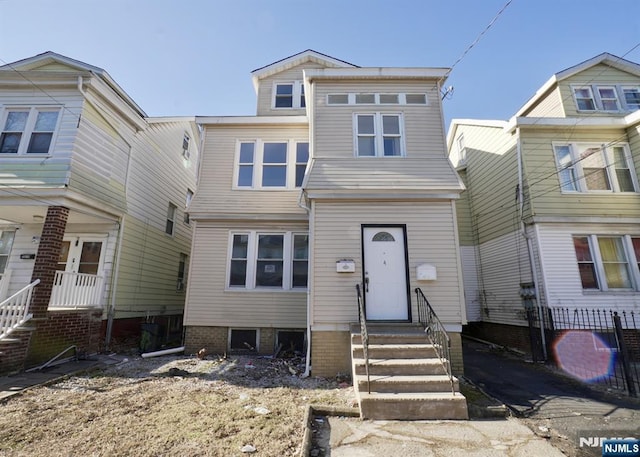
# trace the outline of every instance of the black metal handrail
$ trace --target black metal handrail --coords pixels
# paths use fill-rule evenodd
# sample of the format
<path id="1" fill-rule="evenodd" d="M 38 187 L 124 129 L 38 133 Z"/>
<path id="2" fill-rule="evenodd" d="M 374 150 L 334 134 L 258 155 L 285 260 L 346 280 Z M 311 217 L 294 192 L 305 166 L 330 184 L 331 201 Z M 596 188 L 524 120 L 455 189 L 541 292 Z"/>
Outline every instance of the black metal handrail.
<path id="1" fill-rule="evenodd" d="M 365 367 L 365 371 L 367 379 L 367 389 L 369 394 L 371 393 L 370 386 L 369 362 L 368 349 L 369 339 L 367 327 L 363 301 L 360 286 L 359 284 L 356 284 L 357 298 L 358 306 L 361 335 L 361 339 L 363 350 L 363 355 Z"/>
<path id="2" fill-rule="evenodd" d="M 427 337 L 434 348 L 437 356 L 440 360 L 445 371 L 449 378 L 452 392 L 455 396 L 454 380 L 451 368 L 451 356 L 450 347 L 451 341 L 443 325 L 420 288 L 415 288 L 417 300 L 419 321 L 422 326 Z"/>

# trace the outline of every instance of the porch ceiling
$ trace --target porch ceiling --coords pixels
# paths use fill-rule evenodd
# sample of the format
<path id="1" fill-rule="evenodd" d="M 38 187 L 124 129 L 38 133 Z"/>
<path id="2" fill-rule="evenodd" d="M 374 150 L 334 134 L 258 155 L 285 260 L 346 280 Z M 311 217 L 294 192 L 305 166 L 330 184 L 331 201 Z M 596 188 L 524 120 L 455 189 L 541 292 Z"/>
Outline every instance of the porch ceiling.
<path id="1" fill-rule="evenodd" d="M 39 205 L 27 206 L 22 205 L 20 206 L 0 206 L 0 224 L 24 224 L 43 223 L 47 213 L 48 206 Z M 115 222 L 117 218 L 110 218 L 97 214 L 91 214 L 87 212 L 73 209 L 70 209 L 69 218 L 67 223 L 72 224 L 89 224 Z"/>

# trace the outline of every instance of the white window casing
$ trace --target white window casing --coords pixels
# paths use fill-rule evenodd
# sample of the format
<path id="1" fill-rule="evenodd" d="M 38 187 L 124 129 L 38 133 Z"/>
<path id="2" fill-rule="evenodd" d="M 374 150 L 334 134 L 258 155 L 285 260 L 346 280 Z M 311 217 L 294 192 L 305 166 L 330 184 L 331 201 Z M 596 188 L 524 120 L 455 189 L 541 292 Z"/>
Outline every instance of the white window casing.
<path id="1" fill-rule="evenodd" d="M 574 235 L 573 240 L 581 283 L 584 290 L 608 292 L 640 290 L 640 236 L 630 235 L 588 234 L 590 235 Z"/>
<path id="2" fill-rule="evenodd" d="M 61 107 L 5 107 L 0 116 L 0 157 L 20 155 L 27 156 L 41 156 L 51 154 L 61 118 Z"/>
<path id="3" fill-rule="evenodd" d="M 353 113 L 354 153 L 356 157 L 402 157 L 406 155 L 404 137 L 404 126 L 402 113 Z"/>
<path id="4" fill-rule="evenodd" d="M 303 81 L 276 81 L 273 83 L 272 94 L 272 109 L 304 109 L 306 106 Z"/>

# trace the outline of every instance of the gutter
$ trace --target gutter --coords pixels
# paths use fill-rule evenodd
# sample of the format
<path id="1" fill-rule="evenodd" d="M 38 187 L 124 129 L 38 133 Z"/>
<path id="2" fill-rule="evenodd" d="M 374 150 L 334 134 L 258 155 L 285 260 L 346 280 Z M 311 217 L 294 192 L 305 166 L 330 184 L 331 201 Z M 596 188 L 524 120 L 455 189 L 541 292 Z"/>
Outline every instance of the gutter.
<path id="1" fill-rule="evenodd" d="M 527 234 L 523 216 L 524 201 L 523 200 L 523 166 L 521 146 L 520 128 L 516 126 L 516 149 L 518 172 L 518 195 L 517 195 L 519 207 L 521 229 L 520 229 L 522 236 L 526 239 L 530 266 L 533 279 L 537 305 L 540 321 L 540 330 L 543 354 L 544 359 L 547 360 L 547 347 L 543 323 L 542 305 L 540 301 L 539 288 L 538 286 L 539 282 L 535 263 L 531 236 Z"/>

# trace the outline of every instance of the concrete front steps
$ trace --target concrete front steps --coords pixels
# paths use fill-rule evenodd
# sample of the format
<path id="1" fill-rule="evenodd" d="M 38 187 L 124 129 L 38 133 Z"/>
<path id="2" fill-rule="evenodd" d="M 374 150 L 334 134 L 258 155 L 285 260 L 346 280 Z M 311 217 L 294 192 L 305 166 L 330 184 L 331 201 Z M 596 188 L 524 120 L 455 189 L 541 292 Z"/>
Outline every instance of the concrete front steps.
<path id="1" fill-rule="evenodd" d="M 452 389 L 452 384 L 441 361 L 436 355 L 435 348 L 429 343 L 421 327 L 413 325 L 385 325 L 368 323 L 369 344 L 368 349 L 369 356 L 370 394 L 368 391 L 364 357 L 359 324 L 352 325 L 351 336 L 353 380 L 362 418 L 367 419 L 394 420 L 468 420 L 466 399 L 459 391 L 458 381 L 454 376 Z"/>

